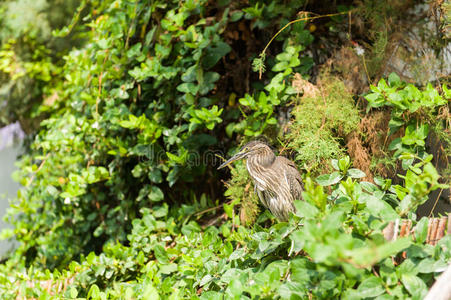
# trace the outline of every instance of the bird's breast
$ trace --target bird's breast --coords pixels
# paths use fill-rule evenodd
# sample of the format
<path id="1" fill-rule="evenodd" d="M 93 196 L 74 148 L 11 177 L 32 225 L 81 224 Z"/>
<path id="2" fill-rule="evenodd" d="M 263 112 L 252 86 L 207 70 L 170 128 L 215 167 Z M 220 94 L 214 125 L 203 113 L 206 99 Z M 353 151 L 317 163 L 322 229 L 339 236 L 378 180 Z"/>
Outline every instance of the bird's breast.
<path id="1" fill-rule="evenodd" d="M 254 183 L 255 187 L 261 191 L 263 191 L 267 189 L 267 186 L 264 179 L 260 177 L 259 172 L 253 167 L 252 166 L 248 159 L 246 165 L 248 172 Z"/>

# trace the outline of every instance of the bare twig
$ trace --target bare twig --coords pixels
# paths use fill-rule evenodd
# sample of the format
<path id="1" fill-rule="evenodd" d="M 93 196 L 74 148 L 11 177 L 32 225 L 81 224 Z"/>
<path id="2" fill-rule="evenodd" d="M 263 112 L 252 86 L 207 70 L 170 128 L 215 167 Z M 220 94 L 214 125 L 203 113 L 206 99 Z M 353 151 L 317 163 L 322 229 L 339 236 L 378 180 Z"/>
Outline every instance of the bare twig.
<path id="1" fill-rule="evenodd" d="M 217 206 L 206 209 L 196 213 L 193 215 L 198 216 L 206 213 L 223 207 L 225 203 L 226 204 L 230 204 L 233 200 L 230 201 L 222 204 L 221 204 Z"/>
<path id="2" fill-rule="evenodd" d="M 34 180 L 36 175 L 42 168 L 46 162 L 49 156 L 50 156 L 50 152 L 49 152 L 41 163 L 38 168 L 33 174 L 31 178 L 28 182 L 26 186 L 29 186 Z"/>
<path id="3" fill-rule="evenodd" d="M 431 217 L 436 206 L 439 200 L 442 193 L 443 189 L 441 189 L 437 197 L 431 210 L 428 216 Z"/>
<path id="4" fill-rule="evenodd" d="M 352 10 L 344 12 L 329 14 L 323 15 L 310 17 L 306 17 L 294 20 L 288 23 L 277 32 L 271 39 L 267 44 L 261 53 L 264 54 L 269 46 L 276 37 L 284 30 L 291 25 L 298 22 L 311 20 L 328 17 L 336 16 L 341 15 L 350 14 Z"/>

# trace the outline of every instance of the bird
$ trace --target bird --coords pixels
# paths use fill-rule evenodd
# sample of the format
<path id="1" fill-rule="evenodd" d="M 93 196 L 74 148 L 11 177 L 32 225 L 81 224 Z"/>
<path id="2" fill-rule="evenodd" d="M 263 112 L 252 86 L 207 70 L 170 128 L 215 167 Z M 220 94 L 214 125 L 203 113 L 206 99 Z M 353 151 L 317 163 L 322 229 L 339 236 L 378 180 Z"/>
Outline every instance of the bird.
<path id="1" fill-rule="evenodd" d="M 290 213 L 295 213 L 294 200 L 302 200 L 303 185 L 301 176 L 293 162 L 282 156 L 276 156 L 269 146 L 265 143 L 260 141 L 251 141 L 244 145 L 239 152 L 219 166 L 218 169 L 221 169 L 235 161 L 245 158 L 248 172 L 253 182 L 254 188 L 262 204 L 280 221 L 288 221 Z"/>

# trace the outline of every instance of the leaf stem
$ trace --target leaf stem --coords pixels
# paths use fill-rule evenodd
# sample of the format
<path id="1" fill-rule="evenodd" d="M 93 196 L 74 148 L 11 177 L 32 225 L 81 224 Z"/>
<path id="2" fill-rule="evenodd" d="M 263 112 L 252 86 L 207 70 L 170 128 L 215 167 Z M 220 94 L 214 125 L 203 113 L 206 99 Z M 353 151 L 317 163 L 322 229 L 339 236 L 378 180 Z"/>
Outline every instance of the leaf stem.
<path id="1" fill-rule="evenodd" d="M 265 54 L 267 49 L 274 39 L 284 30 L 289 26 L 295 23 L 303 21 L 312 20 L 321 18 L 330 17 L 341 15 L 349 14 L 354 10 L 349 10 L 349 11 L 338 13 L 329 14 L 317 16 L 310 17 L 306 17 L 294 20 L 289 22 L 276 33 L 267 44 L 263 50 L 260 54 L 260 55 L 264 55 Z"/>

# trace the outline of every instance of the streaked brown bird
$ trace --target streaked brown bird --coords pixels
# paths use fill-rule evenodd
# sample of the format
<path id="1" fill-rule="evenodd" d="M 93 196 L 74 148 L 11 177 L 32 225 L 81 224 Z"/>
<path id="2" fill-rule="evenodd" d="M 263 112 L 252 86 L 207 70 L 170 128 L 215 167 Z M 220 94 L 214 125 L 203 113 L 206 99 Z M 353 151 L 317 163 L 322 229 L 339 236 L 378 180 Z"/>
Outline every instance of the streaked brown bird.
<path id="1" fill-rule="evenodd" d="M 275 217 L 281 221 L 288 221 L 289 213 L 295 211 L 294 200 L 301 200 L 303 188 L 301 177 L 294 163 L 285 157 L 280 156 L 276 156 L 269 146 L 262 142 L 258 141 L 251 141 L 242 147 L 239 152 L 217 168 L 220 169 L 235 161 L 245 158 L 247 159 L 246 166 L 254 185 L 254 189 L 263 205 L 270 210 Z"/>

